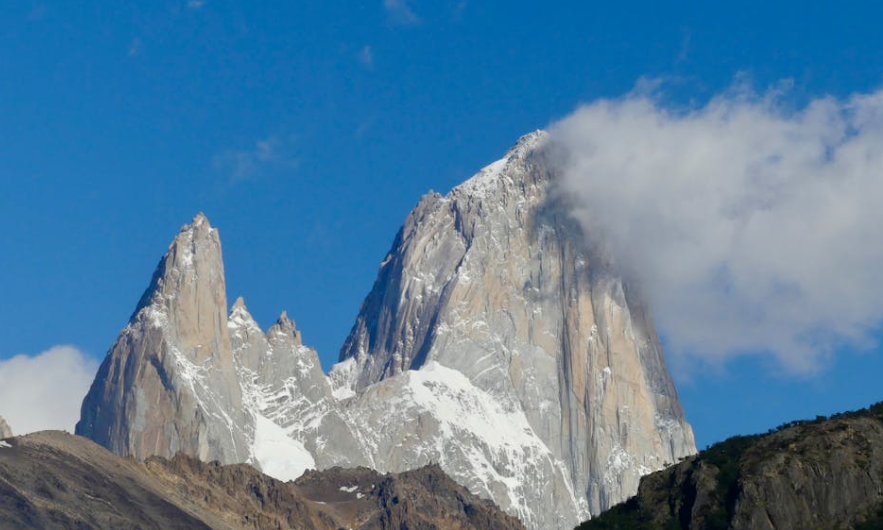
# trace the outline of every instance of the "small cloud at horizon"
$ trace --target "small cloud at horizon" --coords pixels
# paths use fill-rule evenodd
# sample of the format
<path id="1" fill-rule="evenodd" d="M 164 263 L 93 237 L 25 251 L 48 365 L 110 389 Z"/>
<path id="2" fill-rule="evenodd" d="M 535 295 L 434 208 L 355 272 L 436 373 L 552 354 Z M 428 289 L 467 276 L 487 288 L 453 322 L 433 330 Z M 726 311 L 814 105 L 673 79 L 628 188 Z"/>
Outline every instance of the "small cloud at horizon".
<path id="1" fill-rule="evenodd" d="M 20 435 L 43 430 L 66 430 L 72 433 L 79 418 L 81 404 L 95 376 L 99 364 L 97 360 L 73 346 L 60 344 L 33 356 L 24 354 L 0 361 L 0 416 L 4 417 L 16 435 Z"/>

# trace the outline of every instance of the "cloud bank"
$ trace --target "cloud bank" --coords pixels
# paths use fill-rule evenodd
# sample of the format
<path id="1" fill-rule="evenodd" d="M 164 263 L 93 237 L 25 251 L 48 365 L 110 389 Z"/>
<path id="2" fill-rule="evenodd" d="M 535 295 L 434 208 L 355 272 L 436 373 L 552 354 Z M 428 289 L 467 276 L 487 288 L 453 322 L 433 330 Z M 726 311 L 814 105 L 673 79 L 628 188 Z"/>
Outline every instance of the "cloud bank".
<path id="1" fill-rule="evenodd" d="M 622 265 L 650 301 L 657 322 L 675 356 L 694 356 L 715 362 L 740 354 L 771 353 L 793 371 L 813 371 L 837 346 L 870 347 L 883 319 L 883 90 L 842 99 L 818 98 L 797 109 L 789 106 L 780 90 L 761 94 L 739 86 L 697 108 L 676 110 L 666 107 L 656 94 L 637 91 L 619 99 L 601 100 L 583 106 L 550 128 L 552 150 L 562 170 L 561 189 L 593 244 Z"/>
<path id="2" fill-rule="evenodd" d="M 0 362 L 0 415 L 6 419 L 16 435 L 47 429 L 73 431 L 80 414 L 80 407 L 97 370 L 98 362 L 72 346 L 55 346 L 35 356 L 21 355 Z"/>

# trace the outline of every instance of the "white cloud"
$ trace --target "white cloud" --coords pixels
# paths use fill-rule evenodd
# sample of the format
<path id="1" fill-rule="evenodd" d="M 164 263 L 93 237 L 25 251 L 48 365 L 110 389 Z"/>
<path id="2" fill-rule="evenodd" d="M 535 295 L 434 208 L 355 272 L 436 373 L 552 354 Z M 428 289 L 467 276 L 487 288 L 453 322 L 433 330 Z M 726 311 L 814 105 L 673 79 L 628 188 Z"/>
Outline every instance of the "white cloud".
<path id="1" fill-rule="evenodd" d="M 401 25 L 414 25 L 419 23 L 420 19 L 415 13 L 406 0 L 384 0 L 383 5 L 388 15 L 391 22 Z"/>
<path id="2" fill-rule="evenodd" d="M 72 346 L 55 346 L 35 356 L 21 355 L 0 362 L 0 415 L 6 419 L 16 435 L 42 430 L 66 430 L 72 432 L 79 417 L 82 402 L 94 378 L 98 364 L 96 360 Z"/>
<path id="3" fill-rule="evenodd" d="M 369 70 L 373 70 L 374 66 L 374 56 L 372 47 L 370 45 L 366 45 L 358 52 L 357 57 L 358 61 L 365 69 Z"/>
<path id="4" fill-rule="evenodd" d="M 187 2 L 187 6 L 189 9 L 196 10 L 200 9 L 205 6 L 206 3 L 205 0 L 191 0 Z"/>
<path id="5" fill-rule="evenodd" d="M 256 177 L 266 170 L 275 168 L 290 169 L 297 165 L 297 160 L 293 153 L 291 142 L 282 141 L 277 137 L 271 136 L 264 139 L 257 140 L 252 148 L 247 150 L 236 150 L 226 151 L 217 155 L 213 159 L 213 164 L 216 170 L 226 173 L 231 183 L 247 180 Z"/>
<path id="6" fill-rule="evenodd" d="M 140 38 L 136 37 L 131 42 L 127 51 L 128 57 L 133 57 L 137 56 L 141 52 L 142 46 L 142 42 Z"/>
<path id="7" fill-rule="evenodd" d="M 778 89 L 760 95 L 745 87 L 737 87 L 690 111 L 668 109 L 654 94 L 636 92 L 616 100 L 600 100 L 584 106 L 551 127 L 552 145 L 564 170 L 560 188 L 573 204 L 572 212 L 594 243 L 626 269 L 650 300 L 656 319 L 676 356 L 717 361 L 739 354 L 771 353 L 793 371 L 812 371 L 836 345 L 874 346 L 872 335 L 883 318 L 883 91 L 842 99 L 820 97 L 797 109 L 789 108 Z"/>

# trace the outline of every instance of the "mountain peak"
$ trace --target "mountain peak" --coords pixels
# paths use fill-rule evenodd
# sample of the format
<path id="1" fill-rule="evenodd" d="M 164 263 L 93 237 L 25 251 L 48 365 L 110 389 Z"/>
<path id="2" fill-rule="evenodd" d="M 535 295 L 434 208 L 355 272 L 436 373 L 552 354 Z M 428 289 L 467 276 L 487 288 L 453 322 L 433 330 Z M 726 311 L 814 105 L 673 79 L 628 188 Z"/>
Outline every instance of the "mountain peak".
<path id="1" fill-rule="evenodd" d="M 117 453 L 143 459 L 152 455 L 171 456 L 180 451 L 203 458 L 232 463 L 245 460 L 245 436 L 231 425 L 246 425 L 250 420 L 242 410 L 241 393 L 235 368 L 228 328 L 226 291 L 221 245 L 218 233 L 201 212 L 175 236 L 159 263 L 129 322 L 110 349 L 83 404 L 81 419 L 76 428 L 77 433 L 89 437 Z"/>
<path id="2" fill-rule="evenodd" d="M 195 235 L 196 237 L 203 238 L 215 233 L 217 229 L 214 229 L 206 216 L 202 212 L 198 212 L 194 217 L 190 223 L 184 225 L 180 228 L 178 238 L 184 237 L 187 238 L 191 238 Z"/>
<path id="3" fill-rule="evenodd" d="M 235 301 L 231 309 L 231 312 L 237 310 L 243 310 L 247 311 L 247 308 L 245 304 L 243 296 L 239 296 Z"/>
<path id="4" fill-rule="evenodd" d="M 287 314 L 287 311 L 283 310 L 277 320 L 267 333 L 270 336 L 281 334 L 294 340 L 295 344 L 302 345 L 301 337 L 301 333 L 297 330 L 295 322 L 290 319 Z"/>
<path id="5" fill-rule="evenodd" d="M 526 151 L 539 147 L 548 139 L 549 135 L 545 130 L 538 129 L 520 137 L 512 148 L 507 153 L 507 157 L 511 154 L 520 154 Z"/>
<path id="6" fill-rule="evenodd" d="M 205 224 L 209 224 L 208 220 L 204 213 L 200 211 L 194 217 L 191 223 L 192 226 L 200 226 L 205 223 Z"/>
<path id="7" fill-rule="evenodd" d="M 231 334 L 238 333 L 242 331 L 249 333 L 258 333 L 263 334 L 263 332 L 248 310 L 242 296 L 237 298 L 232 307 L 228 319 L 228 327 Z"/>
<path id="8" fill-rule="evenodd" d="M 9 438 L 14 436 L 13 431 L 1 415 L 0 418 L 0 439 Z"/>
<path id="9" fill-rule="evenodd" d="M 544 145 L 548 138 L 548 133 L 542 130 L 537 130 L 521 137 L 506 153 L 502 158 L 486 166 L 473 176 L 452 190 L 453 194 L 482 198 L 492 194 L 505 180 L 510 180 L 514 173 L 510 168 L 515 164 L 523 165 L 528 156 Z"/>
<path id="10" fill-rule="evenodd" d="M 520 138 L 505 156 L 444 197 L 430 193 L 410 212 L 382 266 L 330 377 L 324 374 L 315 350 L 305 346 L 295 324 L 284 311 L 264 334 L 239 298 L 228 314 L 218 234 L 201 214 L 176 237 L 157 270 L 147 306 L 131 321 L 110 351 L 87 398 L 77 430 L 121 454 L 166 456 L 179 452 L 227 462 L 251 461 L 287 480 L 312 467 L 375 465 L 394 472 L 436 461 L 460 483 L 497 502 L 533 530 L 563 530 L 634 494 L 640 476 L 695 452 L 695 444 L 672 383 L 654 327 L 636 292 L 627 291 L 617 270 L 595 259 L 577 225 L 547 208 L 554 168 L 545 163 L 546 132 L 536 131 Z"/>
<path id="11" fill-rule="evenodd" d="M 638 478 L 666 463 L 695 452 L 695 443 L 666 366 L 654 326 L 636 290 L 626 291 L 620 272 L 606 265 L 586 248 L 584 235 L 567 216 L 555 211 L 550 184 L 556 176 L 555 167 L 547 163 L 548 134 L 539 130 L 521 137 L 500 160 L 485 167 L 442 199 L 430 194 L 408 216 L 364 302 L 339 359 L 353 361 L 332 373 L 336 393 L 366 399 L 402 378 L 439 390 L 443 385 L 429 380 L 442 367 L 448 376 L 442 378 L 447 385 L 456 373 L 460 388 L 471 390 L 455 395 L 493 396 L 487 402 L 505 403 L 529 436 L 506 442 L 539 455 L 531 447 L 544 447 L 554 454 L 554 464 L 525 466 L 530 471 L 506 470 L 517 486 L 508 486 L 509 497 L 482 491 L 501 503 L 502 508 L 519 515 L 530 529 L 572 528 L 575 521 L 598 513 L 637 491 Z M 479 409 L 470 405 L 450 417 L 451 426 L 470 426 L 477 440 L 489 441 L 501 435 L 485 418 L 471 423 L 466 412 Z M 458 461 L 452 457 L 440 461 L 446 470 L 462 480 L 471 480 L 482 468 L 468 471 L 476 460 Z M 406 393 L 418 396 L 423 385 L 411 385 Z M 452 407 L 429 406 L 431 410 L 454 410 Z"/>

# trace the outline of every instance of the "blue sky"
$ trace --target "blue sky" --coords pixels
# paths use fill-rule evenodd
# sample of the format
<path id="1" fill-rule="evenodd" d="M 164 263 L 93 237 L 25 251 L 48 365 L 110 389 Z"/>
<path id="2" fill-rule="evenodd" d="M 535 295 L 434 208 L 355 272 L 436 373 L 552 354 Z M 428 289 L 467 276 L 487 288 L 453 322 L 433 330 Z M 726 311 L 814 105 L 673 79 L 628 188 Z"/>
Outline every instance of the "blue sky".
<path id="1" fill-rule="evenodd" d="M 431 189 L 444 192 L 502 154 L 520 135 L 564 117 L 581 103 L 627 94 L 640 78 L 665 78 L 671 100 L 685 106 L 706 100 L 746 75 L 761 89 L 791 79 L 793 105 L 814 97 L 874 91 L 883 82 L 883 49 L 878 32 L 883 9 L 878 2 L 746 2 L 729 4 L 678 2 L 572 2 L 568 3 L 374 0 L 366 2 L 235 2 L 231 1 L 37 2 L 13 0 L 0 5 L 0 286 L 4 302 L 0 324 L 0 359 L 68 343 L 100 359 L 130 314 L 163 251 L 180 226 L 202 210 L 221 231 L 230 299 L 242 294 L 259 323 L 266 326 L 285 308 L 328 366 L 334 359 L 400 223 L 422 194 Z M 883 364 L 879 351 L 839 352 L 812 375 L 795 376 L 765 356 L 745 357 L 675 377 L 700 446 L 734 433 L 764 430 L 790 419 L 865 405 L 883 397 L 878 380 Z"/>

